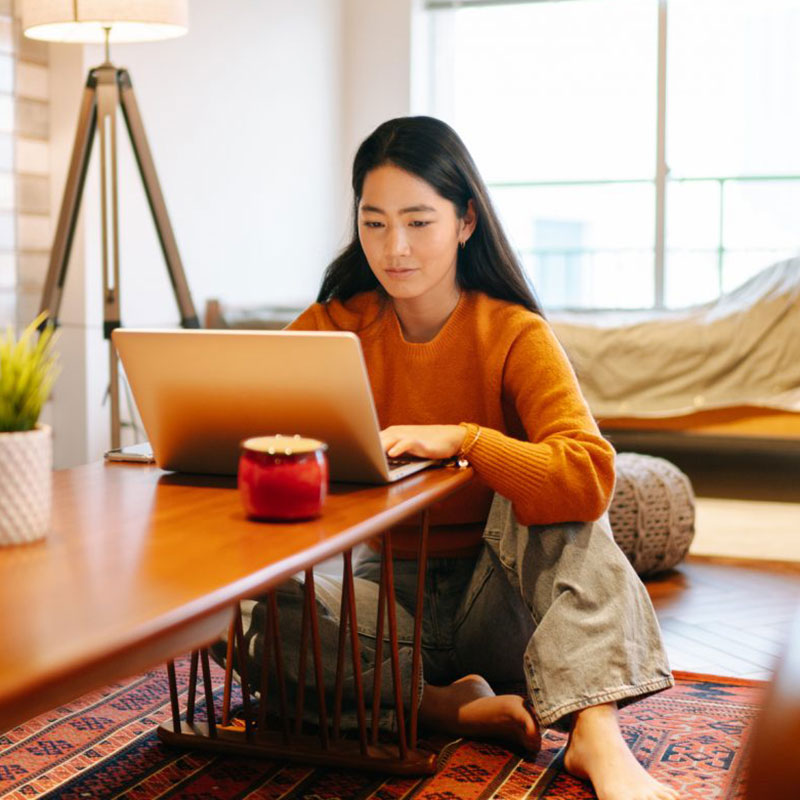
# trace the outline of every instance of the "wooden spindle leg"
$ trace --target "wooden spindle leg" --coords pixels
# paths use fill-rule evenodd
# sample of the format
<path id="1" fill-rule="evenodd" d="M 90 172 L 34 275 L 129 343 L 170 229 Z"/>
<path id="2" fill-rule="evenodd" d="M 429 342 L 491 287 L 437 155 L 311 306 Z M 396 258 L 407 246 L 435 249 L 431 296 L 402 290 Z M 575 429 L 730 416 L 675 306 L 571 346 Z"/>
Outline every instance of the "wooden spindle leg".
<path id="1" fill-rule="evenodd" d="M 326 751 L 329 747 L 328 722 L 326 704 L 321 646 L 313 570 L 309 568 L 306 572 L 305 589 L 310 617 L 312 646 L 319 711 L 319 726 L 322 749 Z"/>
<path id="2" fill-rule="evenodd" d="M 222 725 L 225 726 L 229 724 L 230 718 L 233 672 L 234 645 L 235 631 L 235 615 L 228 627 L 225 667 L 223 702 L 222 715 Z"/>
<path id="3" fill-rule="evenodd" d="M 180 711 L 174 662 L 172 659 L 167 662 L 167 669 L 173 729 L 177 733 L 181 733 Z"/>
<path id="4" fill-rule="evenodd" d="M 409 734 L 409 744 L 412 749 L 416 748 L 417 740 L 419 686 L 421 663 L 421 647 L 424 594 L 427 564 L 427 545 L 429 529 L 430 513 L 427 508 L 422 514 L 421 527 L 417 559 L 418 567 L 412 660 L 412 677 Z"/>
<path id="5" fill-rule="evenodd" d="M 386 581 L 386 602 L 389 631 L 391 661 L 396 715 L 398 728 L 397 732 L 399 753 L 401 758 L 406 758 L 408 750 L 405 725 L 402 682 L 399 664 L 399 654 L 393 567 L 393 559 L 391 534 L 387 532 L 384 537 L 384 550 L 383 557 Z"/>
<path id="6" fill-rule="evenodd" d="M 347 550 L 344 555 L 345 566 L 344 581 L 346 590 L 348 594 L 348 602 L 350 621 L 351 652 L 353 667 L 354 686 L 356 697 L 357 717 L 359 729 L 359 739 L 362 756 L 367 754 L 367 740 L 366 717 L 363 687 L 363 678 L 360 657 L 360 642 L 358 634 L 357 613 L 352 563 L 352 550 Z"/>
<path id="7" fill-rule="evenodd" d="M 262 645 L 262 656 L 260 674 L 260 694 L 257 725 L 259 730 L 262 734 L 266 732 L 267 727 L 266 722 L 268 707 L 269 674 L 270 651 L 272 639 L 272 631 L 271 633 L 272 619 L 268 607 L 268 602 L 264 600 L 264 623 Z"/>
<path id="8" fill-rule="evenodd" d="M 371 729 L 371 744 L 376 745 L 378 741 L 379 723 L 381 704 L 382 660 L 386 594 L 385 571 L 385 548 L 382 541 L 382 552 L 377 615 L 376 624 L 376 644 L 374 661 Z"/>
<path id="9" fill-rule="evenodd" d="M 190 674 L 187 701 L 187 705 L 186 720 L 189 725 L 193 724 L 194 720 L 195 703 L 196 699 L 196 688 L 198 673 L 198 667 L 199 651 L 196 650 L 191 653 Z"/>
<path id="10" fill-rule="evenodd" d="M 298 656 L 298 677 L 296 699 L 295 722 L 295 734 L 299 736 L 302 732 L 307 664 L 308 641 L 310 629 L 310 621 L 309 596 L 307 582 L 309 569 L 306 573 L 306 581 L 303 588 L 303 607 L 300 648 Z"/>
<path id="11" fill-rule="evenodd" d="M 280 636 L 279 617 L 276 593 L 273 591 L 268 594 L 269 602 L 269 612 L 273 637 L 273 646 L 279 690 L 279 697 L 283 731 L 284 743 L 288 744 L 290 736 L 289 715 L 285 671 Z"/>
<path id="12" fill-rule="evenodd" d="M 213 689 L 211 679 L 208 650 L 207 648 L 203 648 L 200 652 L 201 665 L 203 674 L 204 690 L 207 711 L 209 738 L 217 738 L 217 733 Z"/>
<path id="13" fill-rule="evenodd" d="M 349 615 L 349 594 L 346 590 L 343 581 L 340 609 L 338 644 L 337 653 L 337 664 L 335 680 L 332 736 L 334 740 L 338 740 L 340 733 L 345 656 L 347 627 Z"/>
<path id="14" fill-rule="evenodd" d="M 251 741 L 253 737 L 253 718 L 249 687 L 249 681 L 247 673 L 247 649 L 244 637 L 242 617 L 240 607 L 237 607 L 235 618 L 235 629 L 236 649 L 238 657 L 238 663 L 245 721 L 245 732 L 247 740 Z"/>

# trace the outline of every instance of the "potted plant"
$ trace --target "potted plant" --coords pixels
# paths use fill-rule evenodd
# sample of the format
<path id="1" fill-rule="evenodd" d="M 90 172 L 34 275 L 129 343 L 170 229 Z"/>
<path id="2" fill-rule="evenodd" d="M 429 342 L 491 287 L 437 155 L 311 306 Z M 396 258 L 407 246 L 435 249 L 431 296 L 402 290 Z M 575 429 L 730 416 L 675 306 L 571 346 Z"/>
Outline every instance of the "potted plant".
<path id="1" fill-rule="evenodd" d="M 24 331 L 17 342 L 10 326 L 4 336 L 0 337 L 0 545 L 16 544 L 38 540 L 45 536 L 50 527 L 52 474 L 52 444 L 50 427 L 38 424 L 40 412 L 50 393 L 57 373 L 53 326 L 48 324 L 37 338 L 36 331 L 43 325 L 47 315 L 43 312 Z"/>

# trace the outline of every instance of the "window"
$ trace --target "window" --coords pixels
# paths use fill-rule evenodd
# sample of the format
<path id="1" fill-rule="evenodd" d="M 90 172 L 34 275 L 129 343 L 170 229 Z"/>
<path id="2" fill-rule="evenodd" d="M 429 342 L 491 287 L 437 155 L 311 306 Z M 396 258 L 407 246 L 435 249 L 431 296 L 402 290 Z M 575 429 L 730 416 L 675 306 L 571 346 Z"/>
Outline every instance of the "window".
<path id="1" fill-rule="evenodd" d="M 445 119 L 462 135 L 487 181 L 498 210 L 546 307 L 599 308 L 673 307 L 705 302 L 736 286 L 772 262 L 798 254 L 800 242 L 800 61 L 794 54 L 800 35 L 800 0 L 492 0 L 430 1 L 426 3 L 429 48 L 420 111 Z"/>

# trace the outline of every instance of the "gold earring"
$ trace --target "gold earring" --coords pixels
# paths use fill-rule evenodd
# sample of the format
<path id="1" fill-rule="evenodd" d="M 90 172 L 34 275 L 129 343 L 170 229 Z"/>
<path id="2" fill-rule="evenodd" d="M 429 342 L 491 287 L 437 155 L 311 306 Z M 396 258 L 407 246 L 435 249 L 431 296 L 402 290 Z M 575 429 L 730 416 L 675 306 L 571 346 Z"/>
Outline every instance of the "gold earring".
<path id="1" fill-rule="evenodd" d="M 459 243 L 459 245 L 462 250 L 465 249 L 466 244 L 466 240 L 461 240 Z"/>

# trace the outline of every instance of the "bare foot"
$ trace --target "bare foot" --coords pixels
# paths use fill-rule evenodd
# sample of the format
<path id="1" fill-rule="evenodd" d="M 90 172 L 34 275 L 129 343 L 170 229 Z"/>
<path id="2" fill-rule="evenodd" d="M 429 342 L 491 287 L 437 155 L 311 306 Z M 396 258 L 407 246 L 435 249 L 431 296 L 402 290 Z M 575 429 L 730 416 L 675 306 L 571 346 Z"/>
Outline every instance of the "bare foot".
<path id="1" fill-rule="evenodd" d="M 453 734 L 481 738 L 495 738 L 513 743 L 533 753 L 539 750 L 541 739 L 537 722 L 525 706 L 523 698 L 516 695 L 496 695 L 485 679 L 478 675 L 468 675 L 445 687 L 425 685 L 420 708 L 420 721 L 432 728 Z"/>
<path id="2" fill-rule="evenodd" d="M 676 800 L 679 796 L 676 791 L 661 784 L 649 775 L 632 754 L 621 734 L 615 703 L 608 703 L 587 708 L 575 713 L 564 761 L 566 770 L 577 777 L 591 781 L 599 800 Z"/>

